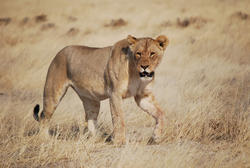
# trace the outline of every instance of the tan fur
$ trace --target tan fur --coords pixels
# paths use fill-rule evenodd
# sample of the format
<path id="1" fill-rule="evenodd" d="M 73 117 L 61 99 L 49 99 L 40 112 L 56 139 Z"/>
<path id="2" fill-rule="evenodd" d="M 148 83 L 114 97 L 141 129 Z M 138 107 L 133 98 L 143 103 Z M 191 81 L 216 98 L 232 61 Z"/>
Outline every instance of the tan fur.
<path id="1" fill-rule="evenodd" d="M 50 118 L 70 85 L 74 89 L 81 99 L 86 113 L 86 121 L 89 121 L 88 126 L 89 130 L 94 134 L 96 133 L 95 126 L 100 107 L 100 101 L 109 98 L 113 124 L 114 128 L 113 133 L 113 140 L 115 144 L 125 144 L 125 127 L 123 111 L 121 107 L 122 99 L 134 96 L 137 104 L 142 109 L 154 117 L 156 121 L 156 125 L 153 137 L 154 141 L 160 141 L 162 136 L 164 121 L 164 114 L 160 109 L 159 105 L 157 104 L 151 91 L 151 86 L 154 76 L 153 72 L 160 62 L 168 43 L 168 39 L 164 36 L 160 36 L 155 39 L 149 38 L 136 38 L 129 35 L 127 38 L 118 42 L 112 46 L 103 48 L 93 48 L 82 46 L 70 46 L 66 47 L 59 52 L 54 59 L 51 64 L 48 71 L 44 92 L 43 110 L 40 116 L 36 119 L 43 122 Z"/>

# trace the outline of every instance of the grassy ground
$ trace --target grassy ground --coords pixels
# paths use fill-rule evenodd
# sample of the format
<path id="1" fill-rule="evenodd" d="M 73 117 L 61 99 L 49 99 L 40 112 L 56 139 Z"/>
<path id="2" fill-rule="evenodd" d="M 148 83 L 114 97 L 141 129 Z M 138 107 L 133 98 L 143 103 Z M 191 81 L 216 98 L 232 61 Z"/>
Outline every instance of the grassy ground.
<path id="1" fill-rule="evenodd" d="M 102 1 L 58 0 L 51 1 L 47 0 L 42 1 L 38 0 L 7 1 L 1 0 L 0 13 L 0 141 L 0 167 L 136 167 L 227 167 L 250 167 L 250 32 L 250 2 L 246 0 L 239 1 L 233 0 L 218 0 L 204 1 L 192 0 L 186 1 L 182 0 L 132 1 L 123 0 L 117 1 L 106 0 Z M 47 137 L 41 132 L 37 133 L 39 126 L 32 116 L 33 107 L 37 103 L 41 104 L 44 84 L 48 66 L 57 52 L 67 45 L 75 44 L 99 47 L 111 45 L 124 38 L 129 34 L 139 37 L 146 36 L 155 37 L 161 34 L 167 35 L 171 41 L 162 62 L 157 70 L 154 92 L 167 117 L 167 125 L 165 141 L 158 145 L 145 145 L 152 132 L 154 124 L 153 119 L 137 107 L 132 98 L 124 101 L 123 108 L 126 116 L 127 144 L 121 147 L 106 144 L 103 139 L 89 138 L 84 133 L 84 112 L 81 102 L 76 94 L 70 89 L 54 114 L 50 124 L 50 130 L 51 136 Z M 101 103 L 101 109 L 98 121 L 100 129 L 108 133 L 112 131 L 111 121 L 108 100 Z"/>

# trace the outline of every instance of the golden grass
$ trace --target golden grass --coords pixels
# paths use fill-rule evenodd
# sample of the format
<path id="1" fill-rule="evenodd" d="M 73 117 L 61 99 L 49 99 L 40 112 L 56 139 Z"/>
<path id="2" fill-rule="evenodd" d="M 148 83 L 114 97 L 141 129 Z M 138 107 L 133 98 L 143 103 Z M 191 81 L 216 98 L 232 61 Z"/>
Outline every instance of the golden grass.
<path id="1" fill-rule="evenodd" d="M 23 1 L 1 1 L 0 14 L 0 24 L 0 149 L 0 167 L 136 167 L 216 167 L 221 168 L 250 167 L 250 54 L 250 4 L 247 0 L 238 2 L 234 1 L 220 1 L 214 0 L 207 2 L 193 0 L 187 1 L 140 1 L 132 2 L 125 0 L 113 2 L 109 0 L 101 1 L 37 1 L 25 0 Z M 46 75 L 49 64 L 57 52 L 66 45 L 79 44 L 100 47 L 110 45 L 125 37 L 129 34 L 140 36 L 156 36 L 163 33 L 169 37 L 170 43 L 165 56 L 157 71 L 154 92 L 167 117 L 167 124 L 165 140 L 160 145 L 145 145 L 152 132 L 154 124 L 153 119 L 137 107 L 132 98 L 124 101 L 123 107 L 126 118 L 127 136 L 127 145 L 120 147 L 104 143 L 104 139 L 100 137 L 89 137 L 84 133 L 84 112 L 81 102 L 73 90 L 69 90 L 53 116 L 49 127 L 50 137 L 39 130 L 39 124 L 32 118 L 33 105 L 42 103 L 42 94 Z M 107 133 L 112 132 L 111 120 L 108 101 L 101 103 L 101 109 L 98 121 L 100 130 Z M 125 24 L 115 24 L 117 20 L 123 20 Z"/>

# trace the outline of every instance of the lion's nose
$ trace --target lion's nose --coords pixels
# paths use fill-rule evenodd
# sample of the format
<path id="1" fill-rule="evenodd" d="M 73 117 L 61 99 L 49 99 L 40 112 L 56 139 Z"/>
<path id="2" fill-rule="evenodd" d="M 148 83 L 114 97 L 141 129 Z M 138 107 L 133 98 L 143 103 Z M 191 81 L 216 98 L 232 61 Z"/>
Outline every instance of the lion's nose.
<path id="1" fill-rule="evenodd" d="M 149 67 L 149 65 L 143 66 L 142 64 L 141 67 L 142 68 L 145 70 Z"/>

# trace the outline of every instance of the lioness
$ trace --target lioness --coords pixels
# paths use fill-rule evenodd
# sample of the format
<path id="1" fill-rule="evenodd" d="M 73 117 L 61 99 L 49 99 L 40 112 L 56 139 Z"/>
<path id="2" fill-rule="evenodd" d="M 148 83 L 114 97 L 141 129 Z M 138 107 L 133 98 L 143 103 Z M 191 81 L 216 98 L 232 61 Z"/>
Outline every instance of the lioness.
<path id="1" fill-rule="evenodd" d="M 88 129 L 94 136 L 96 133 L 96 125 L 100 107 L 100 101 L 109 98 L 113 125 L 113 130 L 112 139 L 115 144 L 125 144 L 125 128 L 123 111 L 121 107 L 122 99 L 133 96 L 138 106 L 156 119 L 156 124 L 153 135 L 151 139 L 155 142 L 159 142 L 162 137 L 165 117 L 163 112 L 155 100 L 151 90 L 151 86 L 155 76 L 155 69 L 161 61 L 165 50 L 169 42 L 167 37 L 163 35 L 159 36 L 155 39 L 149 38 L 136 38 L 130 35 L 125 39 L 121 40 L 112 46 L 101 48 L 95 48 L 83 46 L 69 46 L 64 48 L 56 55 L 49 68 L 44 90 L 43 103 L 43 110 L 39 117 L 39 104 L 34 107 L 34 118 L 38 121 L 43 123 L 51 117 L 57 106 L 65 94 L 69 86 L 73 88 L 79 96 L 82 101 L 85 111 L 85 117 L 88 122 Z"/>

